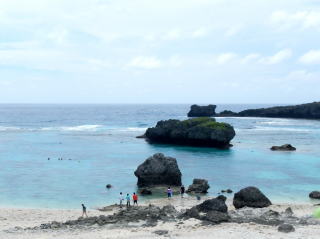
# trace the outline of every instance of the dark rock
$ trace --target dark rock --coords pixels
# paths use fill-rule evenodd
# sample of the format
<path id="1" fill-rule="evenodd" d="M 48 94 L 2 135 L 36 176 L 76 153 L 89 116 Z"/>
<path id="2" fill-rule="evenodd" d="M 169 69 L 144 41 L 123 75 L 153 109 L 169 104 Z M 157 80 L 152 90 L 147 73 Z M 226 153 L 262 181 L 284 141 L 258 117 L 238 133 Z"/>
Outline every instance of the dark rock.
<path id="1" fill-rule="evenodd" d="M 309 196 L 310 198 L 315 199 L 320 199 L 320 191 L 314 191 L 310 193 Z"/>
<path id="2" fill-rule="evenodd" d="M 207 193 L 207 192 L 210 187 L 207 180 L 203 179 L 193 179 L 193 184 L 189 186 L 188 190 L 187 188 L 187 193 Z"/>
<path id="3" fill-rule="evenodd" d="M 295 229 L 292 225 L 288 224 L 283 224 L 278 227 L 278 231 L 281 232 L 287 233 L 294 232 L 295 230 Z"/>
<path id="4" fill-rule="evenodd" d="M 152 191 L 147 189 L 142 189 L 140 192 L 141 195 L 152 195 Z"/>
<path id="5" fill-rule="evenodd" d="M 237 116 L 237 113 L 232 111 L 226 110 L 225 110 L 221 112 L 220 111 L 219 116 L 224 117 L 228 117 Z"/>
<path id="6" fill-rule="evenodd" d="M 312 103 L 302 104 L 298 105 L 286 106 L 281 106 L 268 108 L 254 109 L 245 110 L 238 113 L 238 116 L 253 117 L 265 117 L 284 118 L 288 118 L 309 119 L 320 119 L 320 102 L 314 102 Z"/>
<path id="7" fill-rule="evenodd" d="M 200 214 L 199 210 L 195 207 L 193 207 L 191 208 L 186 210 L 186 212 L 182 215 L 187 218 L 191 218 L 200 219 Z"/>
<path id="8" fill-rule="evenodd" d="M 294 213 L 293 212 L 291 208 L 292 207 L 288 207 L 284 212 L 284 215 L 288 217 L 294 216 L 293 215 Z"/>
<path id="9" fill-rule="evenodd" d="M 107 184 L 106 187 L 108 189 L 112 188 L 112 185 L 111 184 Z"/>
<path id="10" fill-rule="evenodd" d="M 159 235 L 167 235 L 169 233 L 168 230 L 158 230 L 153 232 L 156 234 Z"/>
<path id="11" fill-rule="evenodd" d="M 234 138 L 235 134 L 234 128 L 230 124 L 224 123 L 216 122 L 214 118 L 203 117 L 201 118 L 196 118 L 182 121 L 178 120 L 173 120 L 159 121 L 156 126 L 152 128 L 148 128 L 145 134 L 147 139 L 151 143 L 162 143 L 183 145 L 187 145 L 205 147 L 209 147 L 226 148 L 230 147 L 230 141 Z"/>
<path id="12" fill-rule="evenodd" d="M 221 212 L 217 211 L 210 211 L 205 214 L 205 215 L 200 218 L 202 220 L 208 221 L 214 224 L 222 223 L 223 222 L 228 222 L 230 220 L 230 216 L 226 213 Z"/>
<path id="13" fill-rule="evenodd" d="M 228 198 L 223 195 L 219 195 L 216 199 L 220 200 L 224 202 L 226 202 L 227 199 Z"/>
<path id="14" fill-rule="evenodd" d="M 224 201 L 220 199 L 215 198 L 213 199 L 205 200 L 204 202 L 196 206 L 199 212 L 217 211 L 220 212 L 227 213 L 228 209 L 227 206 Z"/>
<path id="15" fill-rule="evenodd" d="M 201 106 L 197 105 L 192 105 L 190 111 L 188 113 L 188 117 L 210 117 L 215 115 L 216 113 L 215 114 L 216 105 Z"/>
<path id="16" fill-rule="evenodd" d="M 221 193 L 230 193 L 234 192 L 230 189 L 226 189 L 228 190 L 221 190 Z"/>
<path id="17" fill-rule="evenodd" d="M 145 134 L 138 136 L 135 137 L 138 138 L 146 138 Z"/>
<path id="18" fill-rule="evenodd" d="M 138 180 L 138 186 L 140 187 L 147 186 L 162 185 L 181 186 L 181 173 L 178 166 L 176 159 L 171 157 L 165 157 L 163 154 L 159 153 L 152 156 L 145 160 L 145 162 L 140 165 L 134 173 Z"/>
<path id="19" fill-rule="evenodd" d="M 281 146 L 272 146 L 270 149 L 274 151 L 294 151 L 297 149 L 290 144 L 285 144 Z"/>
<path id="20" fill-rule="evenodd" d="M 233 204 L 234 205 L 236 209 L 244 207 L 249 207 L 258 208 L 267 207 L 271 205 L 271 202 L 258 188 L 254 187 L 249 187 L 242 189 L 234 195 Z"/>

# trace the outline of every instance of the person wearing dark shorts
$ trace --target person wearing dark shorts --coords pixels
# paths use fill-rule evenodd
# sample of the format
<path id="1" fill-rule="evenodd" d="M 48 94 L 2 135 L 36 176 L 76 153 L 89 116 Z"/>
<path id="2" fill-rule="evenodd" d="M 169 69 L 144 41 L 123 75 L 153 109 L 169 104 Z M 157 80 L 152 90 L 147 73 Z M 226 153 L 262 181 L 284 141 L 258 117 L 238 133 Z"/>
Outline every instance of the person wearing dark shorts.
<path id="1" fill-rule="evenodd" d="M 168 198 L 171 198 L 173 193 L 172 194 L 172 189 L 169 187 L 168 186 L 167 193 Z"/>
<path id="2" fill-rule="evenodd" d="M 181 197 L 183 198 L 185 192 L 185 188 L 183 184 L 180 189 Z"/>
<path id="3" fill-rule="evenodd" d="M 134 191 L 133 196 L 133 205 L 138 205 L 138 197 L 136 193 Z"/>

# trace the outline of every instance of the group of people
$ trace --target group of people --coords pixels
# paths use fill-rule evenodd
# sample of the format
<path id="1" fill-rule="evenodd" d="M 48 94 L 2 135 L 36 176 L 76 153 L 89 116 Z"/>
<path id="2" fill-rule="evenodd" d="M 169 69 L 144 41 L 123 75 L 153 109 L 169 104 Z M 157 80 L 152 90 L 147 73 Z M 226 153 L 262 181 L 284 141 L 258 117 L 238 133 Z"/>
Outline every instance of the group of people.
<path id="1" fill-rule="evenodd" d="M 168 186 L 167 193 L 167 197 L 170 198 L 173 196 L 173 191 L 170 186 L 169 188 Z M 182 198 L 184 197 L 185 189 L 184 185 L 183 184 L 180 188 L 180 194 Z"/>
<path id="2" fill-rule="evenodd" d="M 131 197 L 129 193 L 127 193 L 125 197 L 121 191 L 119 197 L 120 208 L 122 208 L 125 200 L 126 202 L 126 206 L 128 209 L 131 205 L 131 201 L 133 201 L 133 205 L 138 205 L 138 195 L 134 192 Z M 170 199 L 173 195 L 173 191 L 170 186 L 169 188 L 168 186 L 167 191 L 167 197 Z M 84 204 L 82 204 L 82 217 L 84 217 L 84 216 L 88 217 L 87 215 L 86 208 Z M 180 193 L 181 197 L 183 197 L 185 192 L 185 187 L 182 185 L 180 188 Z"/>
<path id="3" fill-rule="evenodd" d="M 125 198 L 122 192 L 120 192 L 119 200 L 120 204 L 119 204 L 121 209 L 123 207 L 123 203 L 126 199 L 126 206 L 127 208 L 131 206 L 131 198 L 132 198 L 133 204 L 134 205 L 138 205 L 138 195 L 134 192 L 132 196 L 133 197 L 131 197 L 129 193 L 125 196 Z"/>

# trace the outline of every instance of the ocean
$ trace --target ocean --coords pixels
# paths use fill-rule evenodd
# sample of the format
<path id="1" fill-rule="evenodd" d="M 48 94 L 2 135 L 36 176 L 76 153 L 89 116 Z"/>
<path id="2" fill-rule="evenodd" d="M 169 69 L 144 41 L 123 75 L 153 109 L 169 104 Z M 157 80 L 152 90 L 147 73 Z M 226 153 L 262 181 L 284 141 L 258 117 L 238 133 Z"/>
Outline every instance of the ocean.
<path id="1" fill-rule="evenodd" d="M 41 105 L 27 105 L 1 104 L 0 109 L 0 207 L 41 208 L 79 208 L 82 202 L 92 208 L 118 202 L 119 192 L 130 193 L 137 191 L 135 169 L 147 158 L 155 153 L 161 152 L 177 159 L 182 175 L 183 185 L 188 186 L 194 178 L 206 178 L 210 183 L 209 195 L 215 196 L 223 189 L 231 188 L 234 192 L 246 186 L 258 186 L 273 202 L 309 202 L 308 193 L 314 190 L 320 190 L 320 121 L 266 118 L 217 118 L 217 121 L 227 122 L 234 126 L 237 135 L 232 142 L 234 146 L 227 150 L 181 146 L 148 144 L 144 139 L 137 139 L 136 136 L 143 134 L 147 127 L 154 126 L 158 120 L 173 119 L 185 119 L 190 105 Z M 218 105 L 217 111 L 228 110 L 239 111 L 244 109 L 271 106 L 269 105 L 223 105 Z M 289 143 L 298 148 L 296 152 L 273 152 L 269 148 L 274 145 L 279 145 Z M 112 189 L 106 189 L 106 184 L 113 184 Z M 161 197 L 166 195 L 160 193 L 152 197 Z"/>

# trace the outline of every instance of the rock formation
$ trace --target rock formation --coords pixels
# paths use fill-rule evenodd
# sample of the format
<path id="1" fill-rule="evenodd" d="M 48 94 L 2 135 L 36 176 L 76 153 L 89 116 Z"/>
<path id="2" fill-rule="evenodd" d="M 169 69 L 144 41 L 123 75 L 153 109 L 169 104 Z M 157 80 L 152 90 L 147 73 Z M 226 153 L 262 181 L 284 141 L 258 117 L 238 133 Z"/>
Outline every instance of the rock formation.
<path id="1" fill-rule="evenodd" d="M 215 115 L 216 113 L 215 114 L 216 105 L 201 106 L 197 105 L 192 105 L 190 111 L 188 113 L 188 117 L 211 117 Z"/>
<path id="2" fill-rule="evenodd" d="M 310 198 L 315 199 L 320 199 L 320 191 L 314 191 L 310 193 L 309 196 Z"/>
<path id="3" fill-rule="evenodd" d="M 161 153 L 157 153 L 145 160 L 137 169 L 134 173 L 138 179 L 138 183 L 137 183 L 139 187 L 152 186 L 160 185 L 177 186 L 181 186 L 181 173 L 178 166 L 176 159 L 171 157 L 166 157 Z"/>
<path id="4" fill-rule="evenodd" d="M 265 117 L 282 118 L 286 118 L 309 119 L 320 119 L 320 102 L 314 102 L 312 103 L 302 104 L 298 105 L 282 106 L 272 107 L 268 108 L 252 109 L 245 110 L 238 113 L 237 113 L 230 111 L 223 111 L 215 116 L 227 116 L 250 117 Z"/>
<path id="5" fill-rule="evenodd" d="M 152 143 L 162 143 L 175 144 L 197 146 L 205 146 L 210 147 L 225 148 L 230 146 L 230 141 L 234 138 L 235 134 L 234 128 L 230 124 L 217 122 L 214 119 L 206 117 L 201 117 L 182 121 L 176 120 L 170 119 L 172 120 L 159 121 L 156 126 L 152 128 L 148 128 L 145 134 L 148 141 Z"/>
<path id="6" fill-rule="evenodd" d="M 233 204 L 234 205 L 236 209 L 244 207 L 248 207 L 259 208 L 267 207 L 271 205 L 271 202 L 258 188 L 254 187 L 247 187 L 243 189 L 242 189 L 234 195 Z"/>
<path id="7" fill-rule="evenodd" d="M 272 146 L 270 149 L 274 151 L 294 151 L 297 149 L 290 144 L 285 144 L 281 146 Z"/>
<path id="8" fill-rule="evenodd" d="M 192 185 L 189 186 L 187 190 L 187 193 L 207 193 L 207 192 L 210 187 L 207 180 L 203 179 L 193 179 L 193 181 Z"/>

